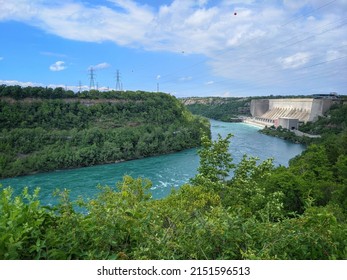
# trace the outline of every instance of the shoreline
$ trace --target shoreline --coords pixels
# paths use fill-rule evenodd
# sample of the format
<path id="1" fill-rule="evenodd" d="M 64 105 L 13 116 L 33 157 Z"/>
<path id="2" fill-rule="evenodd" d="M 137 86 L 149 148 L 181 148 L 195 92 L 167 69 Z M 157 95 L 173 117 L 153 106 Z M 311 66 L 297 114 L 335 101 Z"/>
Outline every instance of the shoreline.
<path id="1" fill-rule="evenodd" d="M 260 123 L 260 122 L 249 119 L 244 119 L 242 123 L 257 127 L 262 129 L 266 127 L 267 125 Z"/>
<path id="2" fill-rule="evenodd" d="M 191 147 L 187 148 L 177 151 L 170 151 L 166 153 L 162 153 L 162 154 L 158 153 L 146 156 L 134 157 L 135 158 L 126 159 L 122 159 L 111 161 L 103 162 L 91 165 L 81 166 L 68 167 L 64 168 L 55 169 L 44 171 L 34 171 L 26 174 L 16 175 L 18 176 L 5 177 L 1 177 L 0 180 L 0 185 L 1 185 L 1 181 L 11 179 L 29 176 L 41 174 L 71 170 L 99 166 L 103 165 L 116 164 L 134 161 L 153 157 L 163 156 L 175 153 L 183 152 L 187 150 L 200 148 L 199 147 L 199 146 L 195 147 Z M 5 186 L 3 185 L 2 185 L 3 188 Z"/>

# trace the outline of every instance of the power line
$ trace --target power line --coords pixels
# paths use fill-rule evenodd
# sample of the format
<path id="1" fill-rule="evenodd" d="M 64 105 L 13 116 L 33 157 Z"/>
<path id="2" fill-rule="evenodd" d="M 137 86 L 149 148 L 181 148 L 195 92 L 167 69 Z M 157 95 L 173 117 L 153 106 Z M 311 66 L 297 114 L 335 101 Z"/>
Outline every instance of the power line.
<path id="1" fill-rule="evenodd" d="M 245 87 L 242 91 L 238 90 L 238 92 L 245 92 L 251 90 L 261 89 L 265 89 L 270 86 L 271 87 L 275 84 L 279 84 L 281 81 L 287 83 L 294 82 L 298 80 L 305 80 L 305 85 L 307 81 L 316 80 L 326 76 L 333 77 L 333 75 L 329 75 L 326 73 L 317 73 L 316 77 L 314 77 L 310 74 L 308 77 L 307 75 L 299 77 L 295 77 L 296 74 L 294 72 L 294 77 L 288 80 L 283 77 L 278 80 L 274 81 L 272 75 L 270 78 L 267 74 L 269 69 L 277 68 L 280 64 L 274 65 L 268 64 L 264 67 L 261 67 L 258 72 L 266 74 L 265 77 L 256 80 L 255 82 L 258 84 L 266 84 L 261 86 L 255 86 L 245 85 Z M 345 59 L 347 56 L 343 56 L 337 58 L 324 61 L 313 64 L 306 66 L 292 69 L 296 71 L 301 71 L 307 68 L 313 68 L 318 66 Z M 232 88 L 233 83 L 232 79 L 228 78 L 217 82 L 213 82 L 213 84 L 217 84 L 221 85 L 223 83 L 227 83 L 224 87 L 229 90 L 231 86 Z M 343 22 L 342 24 L 321 32 L 312 36 L 305 38 L 307 40 L 323 34 L 338 28 L 342 26 L 347 24 L 347 22 Z M 194 88 L 201 88 L 202 85 L 199 86 L 187 87 L 184 88 L 185 91 Z M 336 49 L 340 49 L 341 47 L 345 48 L 346 45 L 342 46 L 333 48 Z M 276 49 L 281 49 L 287 47 L 286 45 Z M 305 40 L 300 40 L 296 42 L 298 44 Z M 249 63 L 244 66 L 246 67 L 250 67 Z M 329 71 L 326 67 L 323 71 Z M 285 71 L 283 71 L 283 75 L 285 75 Z M 270 54 L 271 53 L 265 54 L 265 56 Z M 249 58 L 252 55 L 248 55 Z M 246 57 L 242 57 L 244 58 L 240 60 L 242 60 Z M 239 79 L 236 80 L 239 82 Z M 220 85 L 219 88 L 220 91 Z"/>
<path id="2" fill-rule="evenodd" d="M 262 53 L 262 58 L 269 55 L 275 51 L 276 51 L 290 47 L 300 44 L 306 41 L 311 40 L 315 38 L 320 36 L 337 29 L 343 26 L 347 25 L 347 18 L 346 18 L 339 21 L 337 22 L 341 24 L 336 25 L 331 28 L 324 30 L 319 33 L 314 34 L 308 36 L 304 38 L 288 44 L 281 46 L 277 46 L 263 50 L 258 51 L 250 54 L 239 57 L 236 59 L 240 62 L 244 61 L 249 67 L 249 59 L 254 56 L 258 56 Z M 226 69 L 230 67 L 230 65 L 226 65 L 223 67 L 218 69 Z M 336 24 L 336 22 L 332 23 L 323 26 L 328 26 L 332 24 Z M 285 41 L 286 42 L 290 40 Z M 342 46 L 345 47 L 347 46 Z"/>
<path id="3" fill-rule="evenodd" d="M 308 80 L 307 75 L 303 76 L 302 75 L 298 77 L 293 76 L 293 77 L 289 79 L 285 77 L 275 80 L 274 81 L 272 76 L 264 78 L 257 79 L 257 85 L 251 86 L 253 85 L 248 85 L 242 89 L 243 90 L 238 89 L 238 93 L 247 92 L 251 90 L 264 89 L 269 87 L 273 87 L 277 84 L 284 82 L 288 83 L 292 83 L 304 80 L 307 84 Z M 309 68 L 313 68 L 336 61 L 346 59 L 347 55 L 336 58 L 323 61 L 306 66 L 299 67 L 295 68 L 295 72 Z M 319 79 L 324 76 L 335 76 L 332 74 L 327 73 L 329 69 L 325 68 L 323 73 L 317 73 L 315 76 L 310 73 L 309 81 Z M 230 79 L 224 79 L 219 81 L 214 82 L 213 84 L 220 84 L 227 83 L 225 86 L 226 89 L 230 89 Z M 267 73 L 267 71 L 276 67 L 270 65 L 270 66 L 262 68 L 262 73 Z M 185 87 L 185 90 L 195 89 L 197 88 L 201 88 L 201 86 L 193 86 L 191 87 Z M 208 92 L 215 92 L 215 89 Z"/>
<path id="4" fill-rule="evenodd" d="M 338 0 L 334 0 L 332 1 L 331 1 L 311 11 L 305 14 L 303 14 L 299 16 L 294 16 L 292 20 L 289 21 L 282 25 L 280 26 L 283 27 L 295 21 L 300 18 L 305 17 L 312 14 L 312 13 L 317 11 L 327 6 L 328 6 L 337 1 Z"/>
<path id="5" fill-rule="evenodd" d="M 276 50 L 291 47 L 306 41 L 314 39 L 316 37 L 339 28 L 347 24 L 347 22 L 343 22 L 347 19 L 343 19 L 341 24 L 328 29 L 322 31 L 322 32 L 310 35 L 304 38 L 288 44 L 284 45 L 280 47 L 275 46 L 269 49 L 262 50 L 258 52 L 254 52 L 250 54 L 243 56 L 238 60 L 253 56 L 262 53 L 267 52 L 266 56 L 272 53 Z M 181 70 L 177 70 L 176 72 L 170 73 L 162 76 L 162 82 L 167 83 L 178 80 L 176 78 L 167 79 L 177 73 L 181 72 Z M 302 16 L 306 16 L 314 12 L 322 9 L 332 4 L 338 0 L 333 0 L 335 1 L 330 1 L 307 13 Z M 199 65 L 209 60 L 211 58 L 207 58 L 199 62 L 193 64 L 190 66 L 182 68 L 187 69 L 194 68 Z M 281 29 L 285 26 L 294 21 L 298 20 L 301 16 L 300 17 L 296 17 L 290 21 L 278 27 Z M 241 48 L 244 44 L 249 43 L 256 39 L 251 39 L 244 42 L 238 47 Z M 218 56 L 224 55 L 229 52 L 234 51 L 229 49 L 219 54 Z M 299 36 L 295 36 L 289 40 L 281 43 L 287 42 Z M 327 26 L 333 24 L 337 24 L 336 23 L 330 23 L 323 26 Z M 196 77 L 196 75 L 193 76 Z M 228 67 L 230 66 L 225 66 Z"/>

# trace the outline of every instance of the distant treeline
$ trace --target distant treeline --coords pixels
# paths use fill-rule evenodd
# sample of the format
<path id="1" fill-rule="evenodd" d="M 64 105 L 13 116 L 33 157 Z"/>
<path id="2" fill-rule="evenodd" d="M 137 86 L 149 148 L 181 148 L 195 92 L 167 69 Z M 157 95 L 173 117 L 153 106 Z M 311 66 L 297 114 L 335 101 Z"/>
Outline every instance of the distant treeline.
<path id="1" fill-rule="evenodd" d="M 0 97 L 9 97 L 18 100 L 28 98 L 56 99 L 66 98 L 103 99 L 103 98 L 110 99 L 126 99 L 139 100 L 147 96 L 155 93 L 151 92 L 141 91 L 103 91 L 95 90 L 83 91 L 75 92 L 71 90 L 67 90 L 61 87 L 54 88 L 35 86 L 37 87 L 22 87 L 18 85 L 13 86 L 9 86 L 2 84 L 4 85 L 0 85 Z"/>
<path id="2" fill-rule="evenodd" d="M 99 92 L 95 91 L 83 93 L 83 98 L 63 89 L 29 88 L 23 88 L 16 86 L 1 86 L 0 111 L 0 177 L 10 177 L 37 172 L 99 164 L 132 159 L 178 151 L 200 145 L 201 132 L 209 133 L 209 124 L 207 120 L 202 118 L 193 116 L 175 97 L 162 93 L 134 92 Z M 93 97 L 86 99 L 87 94 Z"/>

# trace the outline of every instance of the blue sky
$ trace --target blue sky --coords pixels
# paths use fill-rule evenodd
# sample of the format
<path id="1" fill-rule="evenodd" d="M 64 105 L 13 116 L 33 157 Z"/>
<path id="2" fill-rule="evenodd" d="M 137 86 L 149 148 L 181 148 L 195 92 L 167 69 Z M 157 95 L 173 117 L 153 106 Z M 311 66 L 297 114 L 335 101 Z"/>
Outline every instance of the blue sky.
<path id="1" fill-rule="evenodd" d="M 228 97 L 241 96 L 305 94 L 336 92 L 347 95 L 347 0 L 280 0 L 268 1 L 246 0 L 160 0 L 156 1 L 144 0 L 0 0 L 0 84 L 30 86 L 61 86 L 77 91 L 80 83 L 83 89 L 90 89 L 89 70 L 93 67 L 95 74 L 95 84 L 101 90 L 116 88 L 116 74 L 119 70 L 123 90 L 137 90 L 156 91 L 158 84 L 161 91 L 170 93 L 178 97 L 195 96 L 223 96 Z"/>

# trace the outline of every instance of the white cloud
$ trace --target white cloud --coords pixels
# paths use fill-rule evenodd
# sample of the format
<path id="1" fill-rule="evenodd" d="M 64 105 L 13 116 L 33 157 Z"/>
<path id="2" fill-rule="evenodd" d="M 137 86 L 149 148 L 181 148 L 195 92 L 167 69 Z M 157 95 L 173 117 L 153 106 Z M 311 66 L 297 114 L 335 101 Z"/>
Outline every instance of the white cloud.
<path id="1" fill-rule="evenodd" d="M 310 54 L 308 53 L 304 53 L 300 52 L 295 54 L 284 58 L 280 58 L 279 61 L 284 69 L 293 68 L 297 68 L 306 64 L 310 59 Z"/>
<path id="2" fill-rule="evenodd" d="M 255 0 L 223 0 L 223 2 L 221 2 L 225 5 L 229 5 L 242 4 L 251 4 L 255 2 Z"/>
<path id="3" fill-rule="evenodd" d="M 341 54 L 342 53 L 336 50 L 328 50 L 326 54 L 326 59 L 327 61 L 334 60 L 340 57 L 344 56 L 345 55 Z"/>
<path id="4" fill-rule="evenodd" d="M 343 0 L 332 1 L 324 0 L 283 0 L 283 4 L 285 8 L 290 9 L 294 11 L 297 11 L 301 9 L 306 8 L 305 10 L 305 14 L 308 14 L 317 10 L 324 10 L 324 12 L 337 11 L 341 9 L 342 8 L 346 8 L 347 1 Z"/>
<path id="5" fill-rule="evenodd" d="M 187 24 L 187 26 L 196 27 L 200 28 L 205 25 L 210 25 L 215 16 L 218 14 L 218 9 L 216 8 L 213 8 L 209 9 L 199 9 L 197 10 L 193 13 L 185 20 L 185 24 Z"/>
<path id="6" fill-rule="evenodd" d="M 82 2 L 73 0 L 67 1 L 54 1 L 51 4 L 46 1 L 36 0 L 6 1 L 0 0 L 0 20 L 13 20 L 22 21 L 43 29 L 48 32 L 69 39 L 91 42 L 99 42 L 107 40 L 111 40 L 121 45 L 132 43 L 144 37 L 149 23 L 154 18 L 150 8 L 146 6 L 142 6 L 131 0 L 108 0 L 122 10 L 100 5 L 93 6 L 84 4 Z"/>
<path id="7" fill-rule="evenodd" d="M 209 81 L 204 84 L 206 85 L 210 85 L 214 84 L 214 81 Z"/>
<path id="8" fill-rule="evenodd" d="M 156 79 L 159 80 L 161 77 L 161 75 L 157 75 Z"/>
<path id="9" fill-rule="evenodd" d="M 195 53 L 209 55 L 214 52 L 223 49 L 227 46 L 232 47 L 259 38 L 267 41 L 277 31 L 281 37 L 285 38 L 294 34 L 290 27 L 279 30 L 279 26 L 292 18 L 293 14 L 287 12 L 287 8 L 297 9 L 309 4 L 308 11 L 323 5 L 324 0 L 283 0 L 283 7 L 274 3 L 263 5 L 258 4 L 254 1 L 224 0 L 222 5 L 215 5 L 211 0 L 207 7 L 207 0 L 174 0 L 168 5 L 161 5 L 157 11 L 147 5 L 142 5 L 133 0 L 107 0 L 112 6 L 98 5 L 87 5 L 80 1 L 72 0 L 65 2 L 54 1 L 52 5 L 40 0 L 22 0 L 18 3 L 0 0 L 1 5 L 0 14 L 0 20 L 12 19 L 25 22 L 43 29 L 46 31 L 65 38 L 76 40 L 92 42 L 112 41 L 120 45 L 141 46 L 150 50 L 160 50 L 173 51 L 184 50 L 186 54 Z M 346 0 L 339 0 L 327 7 L 346 7 Z M 338 15 L 332 13 L 324 15 L 338 19 L 342 15 L 341 11 Z M 312 28 L 319 27 L 319 22 L 314 21 Z M 294 22 L 299 25 L 305 18 Z M 305 24 L 301 30 L 305 33 Z M 235 8 L 238 14 L 234 16 Z"/>
<path id="10" fill-rule="evenodd" d="M 64 54 L 63 54 L 51 52 L 44 51 L 44 52 L 39 53 L 46 56 L 47 56 L 62 57 L 60 58 L 68 57 Z"/>
<path id="11" fill-rule="evenodd" d="M 0 61 L 4 59 L 3 57 L 0 57 Z"/>
<path id="12" fill-rule="evenodd" d="M 88 67 L 90 68 L 87 69 L 89 69 L 93 68 L 95 70 L 102 70 L 110 67 L 112 66 L 108 63 L 104 62 L 102 63 L 100 63 L 96 65 Z"/>
<path id="13" fill-rule="evenodd" d="M 308 1 L 306 0 L 283 0 L 283 3 L 285 7 L 290 9 L 295 10 L 299 9 L 306 5 Z"/>
<path id="14" fill-rule="evenodd" d="M 55 72 L 64 70 L 66 69 L 65 62 L 63 61 L 58 61 L 56 62 L 49 67 L 50 70 Z"/>
<path id="15" fill-rule="evenodd" d="M 179 78 L 180 81 L 184 82 L 189 81 L 193 79 L 191 76 L 187 76 Z"/>

